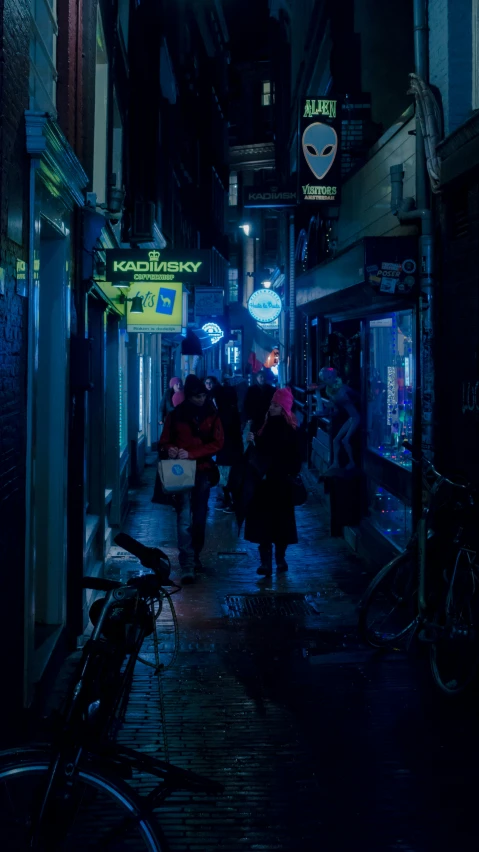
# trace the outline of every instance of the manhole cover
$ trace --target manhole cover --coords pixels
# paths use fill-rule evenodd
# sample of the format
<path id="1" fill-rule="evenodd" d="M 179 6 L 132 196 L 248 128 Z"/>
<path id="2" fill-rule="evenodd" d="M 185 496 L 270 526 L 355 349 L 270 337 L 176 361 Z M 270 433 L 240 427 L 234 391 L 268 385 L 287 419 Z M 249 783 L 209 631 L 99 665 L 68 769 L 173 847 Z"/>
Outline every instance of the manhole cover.
<path id="1" fill-rule="evenodd" d="M 225 600 L 225 614 L 230 617 L 237 618 L 253 617 L 258 618 L 313 615 L 318 615 L 318 610 L 312 607 L 305 599 L 305 594 L 286 594 L 263 595 L 226 595 Z"/>

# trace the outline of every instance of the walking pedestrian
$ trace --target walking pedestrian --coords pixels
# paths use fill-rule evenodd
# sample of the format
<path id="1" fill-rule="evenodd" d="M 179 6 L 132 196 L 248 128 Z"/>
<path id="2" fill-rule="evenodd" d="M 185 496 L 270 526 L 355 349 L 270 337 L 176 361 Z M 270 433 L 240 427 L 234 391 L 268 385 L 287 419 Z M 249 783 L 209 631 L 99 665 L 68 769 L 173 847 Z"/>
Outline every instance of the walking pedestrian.
<path id="1" fill-rule="evenodd" d="M 217 411 L 213 404 L 207 400 L 207 393 L 204 383 L 194 375 L 189 375 L 186 379 L 184 388 L 185 400 L 167 416 L 160 442 L 160 458 L 196 459 L 196 475 L 194 489 L 174 494 L 174 503 L 177 514 L 177 532 L 182 585 L 195 582 L 195 571 L 201 568 L 200 556 L 204 546 L 209 494 L 212 486 L 216 485 L 219 479 L 218 469 L 212 458 L 222 449 L 224 441 L 223 428 Z"/>
<path id="2" fill-rule="evenodd" d="M 178 393 L 181 393 L 183 389 L 183 384 L 180 377 L 172 377 L 169 383 L 169 387 L 161 399 L 159 409 L 159 425 L 163 425 L 167 416 L 173 409 L 175 407 L 173 403 L 173 396 Z"/>
<path id="3" fill-rule="evenodd" d="M 218 380 L 215 376 L 209 375 L 211 376 L 207 376 L 204 382 L 207 393 L 207 399 L 217 406 L 216 400 L 217 394 L 221 386 Z"/>
<path id="4" fill-rule="evenodd" d="M 257 373 L 253 385 L 248 390 L 245 397 L 244 408 L 244 421 L 249 424 L 249 431 L 255 433 L 262 427 L 274 393 L 274 389 L 271 384 L 267 381 L 269 377 L 264 369 Z"/>
<path id="5" fill-rule="evenodd" d="M 236 389 L 232 386 L 229 374 L 224 373 L 223 380 L 216 393 L 216 402 L 224 433 L 224 445 L 216 457 L 216 461 L 219 467 L 220 477 L 220 483 L 218 489 L 217 507 L 228 514 L 233 513 L 232 500 L 229 480 L 232 466 L 241 462 L 243 451 L 240 412 L 239 414 Z"/>
<path id="6" fill-rule="evenodd" d="M 296 419 L 292 413 L 293 397 L 288 387 L 275 391 L 263 426 L 256 435 L 251 431 L 247 437 L 251 446 L 248 452 L 251 456 L 248 467 L 255 470 L 255 483 L 252 497 L 246 510 L 245 539 L 259 544 L 260 565 L 256 573 L 265 576 L 272 575 L 273 551 L 274 544 L 276 565 L 278 572 L 289 570 L 286 560 L 287 546 L 298 542 L 293 495 L 293 480 L 299 473 L 301 466 L 301 458 Z"/>

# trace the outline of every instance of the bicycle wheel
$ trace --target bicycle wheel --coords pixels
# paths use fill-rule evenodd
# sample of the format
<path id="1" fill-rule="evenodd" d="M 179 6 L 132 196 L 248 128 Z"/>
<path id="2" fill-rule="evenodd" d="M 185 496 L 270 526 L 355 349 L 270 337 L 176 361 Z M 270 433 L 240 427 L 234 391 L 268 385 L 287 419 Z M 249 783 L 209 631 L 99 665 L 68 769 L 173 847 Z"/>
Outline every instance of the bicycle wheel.
<path id="1" fill-rule="evenodd" d="M 432 630 L 436 630 L 439 638 L 430 648 L 430 660 L 433 679 L 442 692 L 451 697 L 457 696 L 475 683 L 479 669 L 479 577 L 475 563 L 475 553 L 472 563 L 470 558 L 471 552 L 466 550 L 460 550 L 457 556 L 451 578 L 445 594 L 443 605 L 436 616 Z"/>
<path id="2" fill-rule="evenodd" d="M 65 790 L 54 805 L 53 819 L 48 819 L 48 837 L 44 836 L 34 847 L 30 845 L 32 820 L 44 792 L 50 761 L 49 753 L 26 750 L 19 750 L 0 754 L 0 832 L 3 852 L 19 852 L 33 847 L 39 852 L 81 852 L 94 849 L 112 852 L 167 852 L 167 846 L 158 825 L 142 815 L 142 802 L 124 782 L 89 768 L 80 768 L 73 778 L 71 788 Z"/>
<path id="3" fill-rule="evenodd" d="M 418 574 L 417 549 L 408 549 L 383 567 L 370 584 L 360 604 L 358 630 L 364 641 L 376 648 L 397 648 L 406 644 L 412 638 L 417 622 L 417 600 Z"/>

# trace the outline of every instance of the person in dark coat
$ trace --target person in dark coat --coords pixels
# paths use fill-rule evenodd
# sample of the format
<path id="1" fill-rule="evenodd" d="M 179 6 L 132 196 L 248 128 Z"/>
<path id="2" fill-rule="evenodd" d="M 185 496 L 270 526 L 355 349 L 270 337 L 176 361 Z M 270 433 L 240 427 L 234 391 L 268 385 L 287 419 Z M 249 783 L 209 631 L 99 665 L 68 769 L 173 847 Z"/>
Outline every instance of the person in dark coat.
<path id="1" fill-rule="evenodd" d="M 230 383 L 229 375 L 223 375 L 223 384 L 218 386 L 215 397 L 218 413 L 221 420 L 224 432 L 224 445 L 216 457 L 216 461 L 219 467 L 221 476 L 219 494 L 218 508 L 228 514 L 233 512 L 232 503 L 232 497 L 229 486 L 229 477 L 232 466 L 241 463 L 243 451 L 241 420 L 238 408 L 236 389 Z"/>
<path id="2" fill-rule="evenodd" d="M 204 383 L 194 375 L 189 375 L 186 379 L 184 388 L 185 400 L 167 416 L 160 442 L 160 458 L 165 459 L 189 459 L 196 460 L 196 475 L 194 489 L 174 494 L 174 503 L 177 514 L 177 532 L 182 584 L 195 582 L 195 569 L 201 569 L 200 555 L 204 545 L 210 488 L 218 482 L 218 470 L 212 459 L 223 448 L 224 436 L 221 421 L 213 404 L 207 401 L 207 395 Z"/>
<path id="3" fill-rule="evenodd" d="M 259 544 L 260 565 L 256 573 L 266 576 L 272 575 L 273 548 L 274 544 L 277 571 L 286 571 L 288 567 L 285 557 L 287 546 L 298 542 L 291 478 L 298 476 L 301 466 L 301 457 L 296 420 L 292 413 L 293 397 L 288 387 L 275 391 L 264 425 L 255 436 L 251 431 L 247 439 L 253 445 L 248 451 L 251 455 L 249 465 L 257 468 L 257 477 L 252 498 L 246 510 L 245 539 Z"/>
<path id="4" fill-rule="evenodd" d="M 255 434 L 262 427 L 272 399 L 275 391 L 271 384 L 267 383 L 267 375 L 265 370 L 261 370 L 256 376 L 255 382 L 247 391 L 244 404 L 244 422 L 248 422 L 250 431 Z"/>
<path id="5" fill-rule="evenodd" d="M 208 400 L 213 402 L 216 406 L 216 398 L 219 390 L 221 386 L 218 380 L 215 376 L 209 375 L 211 376 L 207 376 L 204 382 L 208 396 Z"/>
<path id="6" fill-rule="evenodd" d="M 177 393 L 183 392 L 183 384 L 180 377 L 173 377 L 169 383 L 169 387 L 161 399 L 159 409 L 159 424 L 163 425 L 168 414 L 174 409 L 173 396 Z"/>

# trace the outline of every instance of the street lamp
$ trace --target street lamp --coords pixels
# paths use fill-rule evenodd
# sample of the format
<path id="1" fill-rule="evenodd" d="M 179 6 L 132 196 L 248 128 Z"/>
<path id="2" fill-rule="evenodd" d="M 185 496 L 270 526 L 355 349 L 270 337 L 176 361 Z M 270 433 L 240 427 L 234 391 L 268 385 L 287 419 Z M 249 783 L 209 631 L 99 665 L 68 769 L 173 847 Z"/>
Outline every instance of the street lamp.
<path id="1" fill-rule="evenodd" d="M 271 281 L 267 280 L 262 282 L 262 286 L 265 288 L 271 288 Z"/>
<path id="2" fill-rule="evenodd" d="M 136 314 L 143 313 L 143 304 L 141 296 L 137 296 L 130 298 L 127 297 L 122 293 L 119 298 L 120 304 L 126 304 L 127 302 L 131 302 L 130 314 Z"/>
<path id="3" fill-rule="evenodd" d="M 242 229 L 245 235 L 245 236 L 249 236 L 251 228 L 250 224 L 246 223 L 239 225 L 239 228 Z"/>

